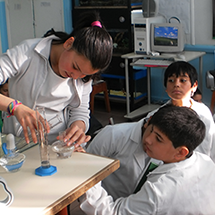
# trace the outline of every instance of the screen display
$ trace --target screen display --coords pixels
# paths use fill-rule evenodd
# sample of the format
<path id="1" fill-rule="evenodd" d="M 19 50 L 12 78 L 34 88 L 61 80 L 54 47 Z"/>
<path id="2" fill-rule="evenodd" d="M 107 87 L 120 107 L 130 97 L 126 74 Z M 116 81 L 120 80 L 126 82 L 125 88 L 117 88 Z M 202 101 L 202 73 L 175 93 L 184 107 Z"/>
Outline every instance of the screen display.
<path id="1" fill-rule="evenodd" d="M 178 46 L 178 29 L 177 27 L 167 26 L 160 26 L 156 27 L 155 25 L 154 32 L 154 45 L 167 46 Z"/>

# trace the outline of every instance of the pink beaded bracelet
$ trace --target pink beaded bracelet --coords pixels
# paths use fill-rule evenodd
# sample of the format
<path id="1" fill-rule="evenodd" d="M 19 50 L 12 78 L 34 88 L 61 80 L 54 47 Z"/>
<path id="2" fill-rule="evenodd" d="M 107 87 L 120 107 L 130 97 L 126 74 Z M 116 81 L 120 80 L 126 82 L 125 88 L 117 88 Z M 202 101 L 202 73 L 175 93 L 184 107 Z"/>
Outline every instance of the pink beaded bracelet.
<path id="1" fill-rule="evenodd" d="M 16 107 L 22 104 L 20 101 L 16 100 L 15 100 L 9 104 L 7 110 L 7 111 L 9 115 L 8 117 L 12 116 L 13 114 L 14 116 L 14 112 L 16 108 Z"/>

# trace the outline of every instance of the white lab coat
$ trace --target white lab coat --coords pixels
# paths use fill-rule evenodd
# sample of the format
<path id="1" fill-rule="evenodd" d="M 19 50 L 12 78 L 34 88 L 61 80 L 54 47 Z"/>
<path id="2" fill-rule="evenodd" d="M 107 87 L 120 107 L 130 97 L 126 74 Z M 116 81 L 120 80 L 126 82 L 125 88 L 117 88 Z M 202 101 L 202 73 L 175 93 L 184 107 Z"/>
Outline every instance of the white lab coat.
<path id="1" fill-rule="evenodd" d="M 215 163 L 215 126 L 213 118 L 211 113 L 209 109 L 205 104 L 197 102 L 192 99 L 192 104 L 193 102 L 191 109 L 192 109 L 198 114 L 200 119 L 203 121 L 206 127 L 206 132 L 205 137 L 203 141 L 195 150 L 196 151 L 203 152 L 201 153 L 208 155 Z M 146 118 L 150 118 L 155 112 L 159 110 L 159 108 L 149 113 L 146 117 Z M 165 104 L 163 106 L 171 103 L 171 100 L 170 100 Z"/>
<path id="2" fill-rule="evenodd" d="M 111 196 L 115 199 L 122 197 L 126 197 L 132 193 L 133 193 L 140 179 L 146 164 L 150 159 L 143 149 L 142 142 L 142 133 L 141 128 L 143 124 L 143 119 L 138 122 L 130 123 L 124 123 L 118 124 L 111 126 L 107 126 L 100 131 L 95 137 L 89 145 L 86 151 L 90 153 L 104 156 L 120 160 L 120 168 L 103 180 L 102 185 Z"/>
<path id="3" fill-rule="evenodd" d="M 107 126 L 100 131 L 95 137 L 87 148 L 87 152 L 94 154 L 105 156 L 115 159 L 120 159 L 120 168 L 114 172 L 102 181 L 102 185 L 108 193 L 115 200 L 120 197 L 126 197 L 133 193 L 140 179 L 149 160 L 148 155 L 143 151 L 142 142 L 142 132 L 141 128 L 143 124 L 143 119 L 138 122 L 117 124 L 112 126 Z M 210 156 L 213 160 L 215 152 L 213 147 L 215 138 L 214 139 L 215 130 L 210 111 L 204 104 L 193 101 L 193 109 L 198 113 L 200 117 L 206 125 L 206 136 L 203 142 L 194 151 L 199 151 Z M 148 114 L 147 118 L 148 118 L 155 113 L 158 109 Z"/>
<path id="4" fill-rule="evenodd" d="M 38 38 L 26 40 L 11 49 L 7 50 L 7 52 L 0 57 L 0 83 L 4 83 L 9 77 L 9 87 L 10 97 L 21 101 L 25 105 L 33 109 L 37 106 L 41 106 L 38 103 L 38 98 L 42 89 L 43 89 L 46 84 L 46 80 L 47 74 L 53 71 L 49 63 L 49 58 L 52 39 L 59 39 L 54 35 L 44 38 Z M 50 118 L 54 117 L 58 112 L 64 122 L 61 127 L 54 131 L 55 133 L 55 138 L 58 134 L 58 132 L 69 127 L 71 123 L 77 120 L 81 120 L 85 122 L 87 132 L 89 125 L 89 95 L 92 89 L 92 81 L 85 83 L 80 79 L 75 80 L 71 80 L 68 84 L 71 89 L 71 95 L 66 96 L 65 106 L 58 110 L 57 111 L 53 110 L 51 104 L 45 111 L 51 110 L 54 114 Z M 12 133 L 17 136 L 20 129 L 20 125 L 14 116 L 4 119 L 4 127 L 3 129 L 5 133 Z M 64 95 L 64 89 L 59 89 L 60 96 Z M 49 100 L 48 95 L 47 97 L 47 103 Z M 55 101 L 55 106 L 57 105 Z"/>
<path id="5" fill-rule="evenodd" d="M 86 192 L 86 194 L 80 198 L 81 203 L 80 208 L 88 215 L 140 215 L 138 214 L 147 215 L 201 215 L 215 215 L 215 209 L 214 199 L 215 191 L 215 164 L 208 156 L 195 151 L 190 158 L 180 162 L 161 165 L 148 175 L 148 179 L 137 194 L 133 194 L 126 198 L 119 198 L 114 202 L 111 196 L 108 196 L 105 190 L 98 184 Z"/>

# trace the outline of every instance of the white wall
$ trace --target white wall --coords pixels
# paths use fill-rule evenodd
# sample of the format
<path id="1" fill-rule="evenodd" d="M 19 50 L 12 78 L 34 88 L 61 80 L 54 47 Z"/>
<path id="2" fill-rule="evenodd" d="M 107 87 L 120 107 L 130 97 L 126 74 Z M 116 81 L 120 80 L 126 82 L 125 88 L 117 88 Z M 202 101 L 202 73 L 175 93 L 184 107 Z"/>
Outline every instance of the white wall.
<path id="1" fill-rule="evenodd" d="M 215 45 L 215 40 L 211 38 L 213 38 L 213 14 L 213 4 L 212 0 L 194 0 L 195 16 L 195 34 L 196 44 L 207 45 Z"/>
<path id="2" fill-rule="evenodd" d="M 158 15 L 164 15 L 168 22 L 170 17 L 177 17 L 183 25 L 185 30 L 186 38 L 186 43 L 193 45 L 215 45 L 215 40 L 211 38 L 213 38 L 212 30 L 213 28 L 213 1 L 211 0 L 160 0 L 156 0 L 158 9 Z"/>
<path id="3" fill-rule="evenodd" d="M 8 42 L 9 48 L 13 47 L 13 46 L 18 44 L 20 42 L 25 39 L 32 38 L 34 37 L 33 21 L 32 10 L 32 1 L 30 0 L 7 0 L 5 1 L 6 13 L 7 26 L 8 34 Z"/>
<path id="4" fill-rule="evenodd" d="M 46 31 L 52 28 L 58 31 L 64 31 L 64 27 L 63 4 L 63 0 L 5 0 L 8 32 L 8 38 L 9 48 L 10 48 L 22 41 L 26 39 L 37 37 L 42 37 Z"/>

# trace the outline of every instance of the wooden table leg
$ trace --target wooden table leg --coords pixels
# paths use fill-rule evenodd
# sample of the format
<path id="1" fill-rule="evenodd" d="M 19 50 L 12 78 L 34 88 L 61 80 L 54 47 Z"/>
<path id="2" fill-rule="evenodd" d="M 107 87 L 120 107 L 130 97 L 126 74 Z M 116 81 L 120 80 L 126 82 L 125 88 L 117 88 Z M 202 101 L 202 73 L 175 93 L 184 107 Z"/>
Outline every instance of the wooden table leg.
<path id="1" fill-rule="evenodd" d="M 56 214 L 57 215 L 68 215 L 68 210 L 66 206 L 65 208 L 61 210 L 61 211 Z"/>

